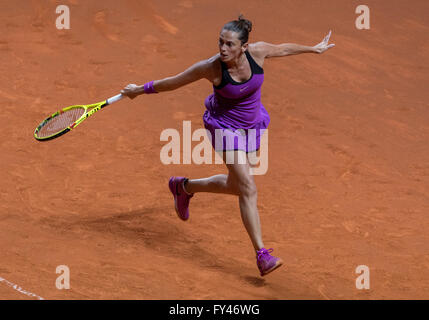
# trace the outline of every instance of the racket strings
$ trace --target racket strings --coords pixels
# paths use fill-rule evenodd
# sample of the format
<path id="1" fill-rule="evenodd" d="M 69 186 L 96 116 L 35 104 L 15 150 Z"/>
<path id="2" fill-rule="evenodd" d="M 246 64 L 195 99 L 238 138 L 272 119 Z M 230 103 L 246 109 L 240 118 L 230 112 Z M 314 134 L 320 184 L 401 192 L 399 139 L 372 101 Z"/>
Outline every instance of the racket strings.
<path id="1" fill-rule="evenodd" d="M 40 129 L 37 135 L 42 138 L 51 136 L 62 131 L 70 126 L 80 118 L 85 112 L 85 108 L 73 108 L 62 113 L 48 120 Z"/>

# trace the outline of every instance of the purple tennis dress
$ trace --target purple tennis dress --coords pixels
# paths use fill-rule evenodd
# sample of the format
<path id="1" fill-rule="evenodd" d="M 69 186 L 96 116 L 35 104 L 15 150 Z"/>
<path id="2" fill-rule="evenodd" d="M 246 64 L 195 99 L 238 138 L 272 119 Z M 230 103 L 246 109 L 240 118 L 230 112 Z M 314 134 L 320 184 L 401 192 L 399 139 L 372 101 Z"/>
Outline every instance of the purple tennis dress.
<path id="1" fill-rule="evenodd" d="M 264 70 L 254 60 L 246 49 L 245 53 L 250 65 L 252 74 L 250 79 L 244 82 L 237 82 L 233 80 L 228 71 L 225 63 L 221 61 L 222 69 L 222 80 L 219 86 L 214 86 L 214 92 L 206 98 L 205 102 L 206 110 L 203 116 L 204 125 L 207 130 L 212 144 L 216 151 L 242 150 L 246 152 L 251 152 L 259 150 L 260 146 L 260 138 L 269 125 L 270 117 L 261 102 L 261 87 L 264 80 Z"/>

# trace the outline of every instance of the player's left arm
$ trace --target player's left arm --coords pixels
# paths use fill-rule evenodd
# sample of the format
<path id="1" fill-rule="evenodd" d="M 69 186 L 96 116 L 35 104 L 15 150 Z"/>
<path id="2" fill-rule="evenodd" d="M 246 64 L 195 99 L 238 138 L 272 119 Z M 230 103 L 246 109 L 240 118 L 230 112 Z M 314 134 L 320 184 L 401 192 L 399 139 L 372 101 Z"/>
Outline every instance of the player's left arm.
<path id="1" fill-rule="evenodd" d="M 293 43 L 273 44 L 261 41 L 253 44 L 254 50 L 260 58 L 265 58 L 280 57 L 299 54 L 306 53 L 316 53 L 320 54 L 331 48 L 335 46 L 335 44 L 329 44 L 329 40 L 331 35 L 331 31 L 329 31 L 329 34 L 318 44 L 314 46 L 307 46 Z"/>

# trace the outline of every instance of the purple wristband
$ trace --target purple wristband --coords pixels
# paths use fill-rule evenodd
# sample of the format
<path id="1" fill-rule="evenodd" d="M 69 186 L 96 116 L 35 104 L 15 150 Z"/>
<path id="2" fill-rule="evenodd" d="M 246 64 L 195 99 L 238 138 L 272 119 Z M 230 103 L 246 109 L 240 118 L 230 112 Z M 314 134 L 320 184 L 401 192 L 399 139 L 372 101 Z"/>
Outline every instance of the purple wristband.
<path id="1" fill-rule="evenodd" d="M 146 94 L 150 94 L 157 93 L 159 92 L 156 92 L 153 85 L 154 83 L 154 81 L 150 81 L 152 82 L 149 82 L 145 84 L 144 85 L 144 93 Z"/>

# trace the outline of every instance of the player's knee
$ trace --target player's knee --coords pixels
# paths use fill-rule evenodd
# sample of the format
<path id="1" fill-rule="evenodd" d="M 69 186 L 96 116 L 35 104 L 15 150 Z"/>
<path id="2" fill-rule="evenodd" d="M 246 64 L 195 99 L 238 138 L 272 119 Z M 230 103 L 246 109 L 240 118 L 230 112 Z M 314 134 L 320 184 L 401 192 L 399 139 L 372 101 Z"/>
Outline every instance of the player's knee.
<path id="1" fill-rule="evenodd" d="M 235 195 L 240 195 L 240 191 L 237 185 L 237 184 L 232 181 L 228 180 L 226 184 L 226 188 L 230 191 L 228 192 Z"/>
<path id="2" fill-rule="evenodd" d="M 256 185 L 254 182 L 254 181 L 249 180 L 247 181 L 243 181 L 238 184 L 238 188 L 239 194 L 240 196 L 251 197 L 257 196 L 257 190 Z"/>

